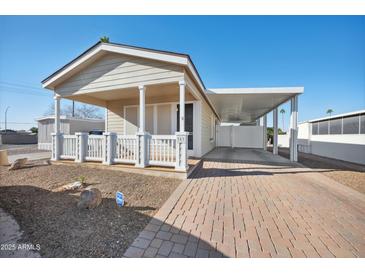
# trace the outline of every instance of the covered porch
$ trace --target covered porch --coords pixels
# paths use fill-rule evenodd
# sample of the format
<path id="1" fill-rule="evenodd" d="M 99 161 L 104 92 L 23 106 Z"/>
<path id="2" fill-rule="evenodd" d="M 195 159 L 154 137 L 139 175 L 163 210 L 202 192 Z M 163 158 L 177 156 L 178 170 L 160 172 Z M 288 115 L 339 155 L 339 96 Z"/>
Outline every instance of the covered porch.
<path id="1" fill-rule="evenodd" d="M 106 165 L 125 164 L 143 168 L 150 166 L 172 168 L 177 171 L 187 172 L 189 168 L 188 161 L 189 151 L 193 154 L 193 148 L 189 141 L 197 147 L 199 140 L 192 133 L 194 129 L 192 117 L 186 118 L 186 106 L 192 104 L 195 116 L 199 116 L 195 109 L 198 102 L 192 87 L 184 79 L 167 83 L 151 85 L 143 85 L 114 90 L 95 92 L 86 94 L 54 95 L 55 107 L 55 131 L 52 135 L 52 160 L 72 160 L 78 163 L 87 162 L 99 162 Z M 74 135 L 65 135 L 60 132 L 60 101 L 64 98 L 105 107 L 105 132 L 101 135 L 90 135 L 86 132 L 79 132 Z M 112 120 L 118 111 L 123 113 L 122 121 L 122 125 L 115 126 Z M 110 130 L 111 128 L 116 129 L 120 132 Z M 157 117 L 159 113 L 159 122 Z"/>

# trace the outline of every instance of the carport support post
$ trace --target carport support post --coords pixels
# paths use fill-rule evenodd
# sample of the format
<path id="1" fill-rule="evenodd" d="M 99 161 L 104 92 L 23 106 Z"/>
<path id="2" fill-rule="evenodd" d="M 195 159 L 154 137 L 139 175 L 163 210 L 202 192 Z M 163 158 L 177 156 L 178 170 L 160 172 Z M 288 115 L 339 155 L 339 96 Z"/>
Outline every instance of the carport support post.
<path id="1" fill-rule="evenodd" d="M 137 159 L 136 166 L 142 168 L 146 167 L 147 163 L 147 134 L 145 131 L 145 86 L 141 85 L 143 86 L 139 86 L 139 129 L 137 135 Z"/>
<path id="2" fill-rule="evenodd" d="M 290 120 L 291 118 L 290 138 L 290 161 L 297 162 L 298 158 L 297 143 L 297 137 L 298 131 L 297 127 L 298 121 L 298 97 L 297 95 L 291 98 L 291 115 Z"/>
<path id="3" fill-rule="evenodd" d="M 273 154 L 276 155 L 278 154 L 278 108 L 275 108 L 273 111 Z"/>
<path id="4" fill-rule="evenodd" d="M 263 117 L 263 148 L 266 152 L 267 148 L 267 117 L 266 113 Z"/>
<path id="5" fill-rule="evenodd" d="M 61 99 L 60 95 L 56 94 L 54 96 L 54 101 L 55 105 L 54 110 L 55 111 L 54 116 L 54 132 L 52 135 L 52 160 L 60 160 L 62 142 L 60 130 L 60 99 Z"/>

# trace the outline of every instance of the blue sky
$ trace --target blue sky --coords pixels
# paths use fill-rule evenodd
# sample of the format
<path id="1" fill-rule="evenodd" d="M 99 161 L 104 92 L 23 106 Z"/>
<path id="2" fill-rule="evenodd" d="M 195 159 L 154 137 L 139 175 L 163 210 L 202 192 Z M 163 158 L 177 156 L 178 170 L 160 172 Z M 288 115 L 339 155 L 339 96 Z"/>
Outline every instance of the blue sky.
<path id="1" fill-rule="evenodd" d="M 41 80 L 94 44 L 102 36 L 106 35 L 114 42 L 186 53 L 191 56 L 207 88 L 235 87 L 305 86 L 305 93 L 299 99 L 299 121 L 324 116 L 327 108 L 332 108 L 338 114 L 365 108 L 365 17 L 345 16 L 199 16 L 113 16 L 78 16 L 74 17 L 60 16 L 56 17 L 38 16 L 0 16 L 0 126 L 4 127 L 4 110 L 9 105 L 8 118 L 10 128 L 30 128 L 36 118 L 42 116 L 52 101 L 51 91 L 41 89 Z M 288 103 L 285 107 L 289 113 Z"/>

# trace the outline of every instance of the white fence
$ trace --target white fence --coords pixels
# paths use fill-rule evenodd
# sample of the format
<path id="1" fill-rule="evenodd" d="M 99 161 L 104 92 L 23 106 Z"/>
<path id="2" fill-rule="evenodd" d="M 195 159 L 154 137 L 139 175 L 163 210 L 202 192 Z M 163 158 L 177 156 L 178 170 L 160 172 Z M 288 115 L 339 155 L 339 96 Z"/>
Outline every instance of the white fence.
<path id="1" fill-rule="evenodd" d="M 80 163 L 86 161 L 98 161 L 108 165 L 116 163 L 120 163 L 135 164 L 136 166 L 143 167 L 150 165 L 156 166 L 173 167 L 178 170 L 187 170 L 187 134 L 183 133 L 178 133 L 175 135 L 151 135 L 147 134 L 137 135 L 117 135 L 114 133 L 106 133 L 103 135 L 89 135 L 86 133 L 76 133 L 76 135 L 52 134 L 52 160 L 65 159 L 74 160 Z"/>
<path id="2" fill-rule="evenodd" d="M 151 138 L 148 138 L 147 145 L 148 148 L 149 162 L 151 165 L 170 166 L 175 166 L 176 160 L 176 135 L 152 135 Z"/>
<path id="3" fill-rule="evenodd" d="M 88 137 L 87 147 L 87 151 L 85 159 L 91 161 L 101 161 L 103 160 L 104 142 L 104 136 L 98 135 L 92 135 Z"/>
<path id="4" fill-rule="evenodd" d="M 60 158 L 63 159 L 75 159 L 76 157 L 77 150 L 77 146 L 76 142 L 77 140 L 75 135 L 63 135 L 62 149 L 61 152 Z"/>
<path id="5" fill-rule="evenodd" d="M 254 148 L 263 148 L 263 126 L 217 126 L 217 146 L 228 147 Z"/>
<path id="6" fill-rule="evenodd" d="M 137 159 L 137 140 L 136 136 L 132 135 L 119 135 L 117 136 L 116 145 L 116 149 L 115 153 L 114 162 L 119 163 L 136 163 Z"/>

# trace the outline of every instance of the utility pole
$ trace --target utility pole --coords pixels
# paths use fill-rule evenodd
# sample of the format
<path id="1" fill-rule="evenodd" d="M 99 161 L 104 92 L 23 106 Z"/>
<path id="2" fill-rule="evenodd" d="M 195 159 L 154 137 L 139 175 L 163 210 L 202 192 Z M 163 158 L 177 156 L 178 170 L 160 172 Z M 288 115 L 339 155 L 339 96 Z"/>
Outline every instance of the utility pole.
<path id="1" fill-rule="evenodd" d="M 8 105 L 5 111 L 5 135 L 7 132 L 7 114 L 9 108 L 10 108 Z"/>
<path id="2" fill-rule="evenodd" d="M 72 100 L 72 117 L 75 117 L 75 102 L 76 101 Z"/>

